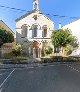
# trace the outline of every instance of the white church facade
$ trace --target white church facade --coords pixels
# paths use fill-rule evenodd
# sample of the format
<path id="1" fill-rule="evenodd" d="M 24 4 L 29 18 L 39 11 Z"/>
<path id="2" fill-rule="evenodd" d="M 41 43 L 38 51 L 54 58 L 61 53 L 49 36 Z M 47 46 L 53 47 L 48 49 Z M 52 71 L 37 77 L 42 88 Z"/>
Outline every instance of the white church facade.
<path id="1" fill-rule="evenodd" d="M 33 10 L 27 14 L 24 15 L 17 19 L 16 20 L 16 42 L 17 44 L 21 44 L 23 48 L 23 52 L 25 53 L 32 54 L 34 58 L 38 58 L 41 57 L 41 54 L 44 49 L 46 46 L 46 45 L 51 43 L 51 35 L 54 29 L 54 25 L 53 21 L 52 21 L 46 16 L 39 11 L 39 4 L 38 0 L 34 0 L 33 5 Z"/>

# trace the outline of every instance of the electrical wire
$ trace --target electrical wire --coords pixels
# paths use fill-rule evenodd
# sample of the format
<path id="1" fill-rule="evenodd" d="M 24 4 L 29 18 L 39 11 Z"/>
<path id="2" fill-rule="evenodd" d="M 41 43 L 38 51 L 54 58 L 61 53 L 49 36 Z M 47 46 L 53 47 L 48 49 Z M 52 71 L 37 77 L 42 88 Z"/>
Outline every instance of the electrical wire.
<path id="1" fill-rule="evenodd" d="M 23 12 L 28 10 L 24 10 L 11 7 L 5 6 L 0 5 L 1 8 L 12 9 L 13 10 L 22 11 Z"/>
<path id="2" fill-rule="evenodd" d="M 49 13 L 47 14 L 45 14 L 45 15 L 53 17 L 62 18 L 66 18 L 75 19 L 79 19 L 80 17 L 68 16 L 61 15 L 55 14 L 54 15 Z M 31 12 L 23 9 L 20 9 L 12 7 L 11 7 L 0 5 L 1 8 L 4 8 L 14 10 L 22 12 Z M 39 13 L 42 14 L 44 13 Z"/>
<path id="3" fill-rule="evenodd" d="M 56 15 L 46 14 L 46 15 L 54 17 L 65 18 L 77 19 L 79 19 L 80 17 L 68 16 L 66 16 L 62 15 L 64 16 L 60 15 Z"/>

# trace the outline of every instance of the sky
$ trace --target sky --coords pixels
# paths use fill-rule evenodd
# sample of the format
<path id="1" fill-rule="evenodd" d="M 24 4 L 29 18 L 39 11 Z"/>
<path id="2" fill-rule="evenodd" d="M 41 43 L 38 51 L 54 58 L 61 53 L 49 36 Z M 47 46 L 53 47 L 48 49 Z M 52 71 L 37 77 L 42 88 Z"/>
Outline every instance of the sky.
<path id="1" fill-rule="evenodd" d="M 67 24 L 76 20 L 78 19 L 70 18 L 71 17 L 80 17 L 80 0 L 39 0 L 40 7 L 40 11 L 51 19 L 55 24 L 55 29 L 58 29 L 59 28 L 59 24 L 60 22 L 63 26 Z M 33 10 L 33 0 L 0 0 L 0 6 L 11 7 L 11 8 L 15 8 L 23 10 L 27 10 L 23 12 L 15 10 L 13 10 L 5 8 L 0 7 L 0 20 L 3 20 L 9 27 L 10 28 L 15 32 L 16 32 L 16 25 L 15 20 L 29 11 Z M 61 15 L 59 16 L 52 16 L 54 15 Z M 66 17 L 59 17 L 61 16 L 68 16 Z M 46 15 L 46 14 L 50 14 L 51 15 Z"/>

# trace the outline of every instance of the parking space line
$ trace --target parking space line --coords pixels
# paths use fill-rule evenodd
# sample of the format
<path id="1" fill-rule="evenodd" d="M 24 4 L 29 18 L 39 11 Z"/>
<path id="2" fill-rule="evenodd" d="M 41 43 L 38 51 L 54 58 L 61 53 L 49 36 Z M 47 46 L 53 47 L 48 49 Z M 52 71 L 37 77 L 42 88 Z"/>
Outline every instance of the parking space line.
<path id="1" fill-rule="evenodd" d="M 78 72 L 80 72 L 79 70 L 71 66 L 67 65 L 69 67 L 74 70 Z"/>
<path id="2" fill-rule="evenodd" d="M 0 90 L 1 88 L 7 80 L 12 74 L 15 70 L 14 68 L 9 74 L 0 85 Z"/>

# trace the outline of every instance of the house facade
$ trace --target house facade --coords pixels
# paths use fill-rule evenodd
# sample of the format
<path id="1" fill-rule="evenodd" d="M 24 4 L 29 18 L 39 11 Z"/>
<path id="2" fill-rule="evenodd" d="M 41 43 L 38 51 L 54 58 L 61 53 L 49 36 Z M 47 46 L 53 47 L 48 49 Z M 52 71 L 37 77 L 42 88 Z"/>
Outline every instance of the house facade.
<path id="1" fill-rule="evenodd" d="M 41 57 L 41 54 L 44 49 L 46 46 L 46 45 L 51 43 L 51 35 L 54 29 L 54 23 L 47 17 L 39 11 L 39 4 L 38 0 L 34 0 L 33 3 L 33 10 L 30 12 L 22 16 L 16 20 L 16 42 L 17 44 L 21 44 L 23 48 L 23 53 L 25 53 L 32 54 L 34 58 L 38 58 Z"/>
<path id="2" fill-rule="evenodd" d="M 3 58 L 6 53 L 10 53 L 15 46 L 16 44 L 15 40 L 16 42 L 15 37 L 15 33 L 4 23 L 1 19 L 0 21 L 0 29 L 4 29 L 4 30 L 8 31 L 13 34 L 14 38 L 14 42 L 10 43 L 6 43 L 1 46 L 0 49 L 0 59 L 2 56 Z"/>
<path id="3" fill-rule="evenodd" d="M 15 33 L 4 23 L 1 19 L 0 21 L 0 29 L 6 29 L 4 30 L 8 31 L 13 34 L 14 38 L 14 40 L 13 44 L 17 44 L 16 43 Z"/>
<path id="4" fill-rule="evenodd" d="M 80 19 L 79 19 L 75 21 L 66 25 L 61 28 L 63 29 L 67 29 L 71 30 L 73 35 L 76 36 L 77 40 L 78 38 L 79 45 L 80 43 Z"/>
<path id="5" fill-rule="evenodd" d="M 79 19 L 75 21 L 62 27 L 62 29 L 67 29 L 71 30 L 73 35 L 76 36 L 78 44 L 79 44 L 79 47 L 71 53 L 71 56 L 79 56 L 80 58 L 80 19 Z"/>
<path id="6" fill-rule="evenodd" d="M 4 23 L 1 19 L 0 22 L 0 29 L 3 29 L 1 28 L 6 29 L 4 30 L 11 32 L 15 37 L 15 33 Z"/>

